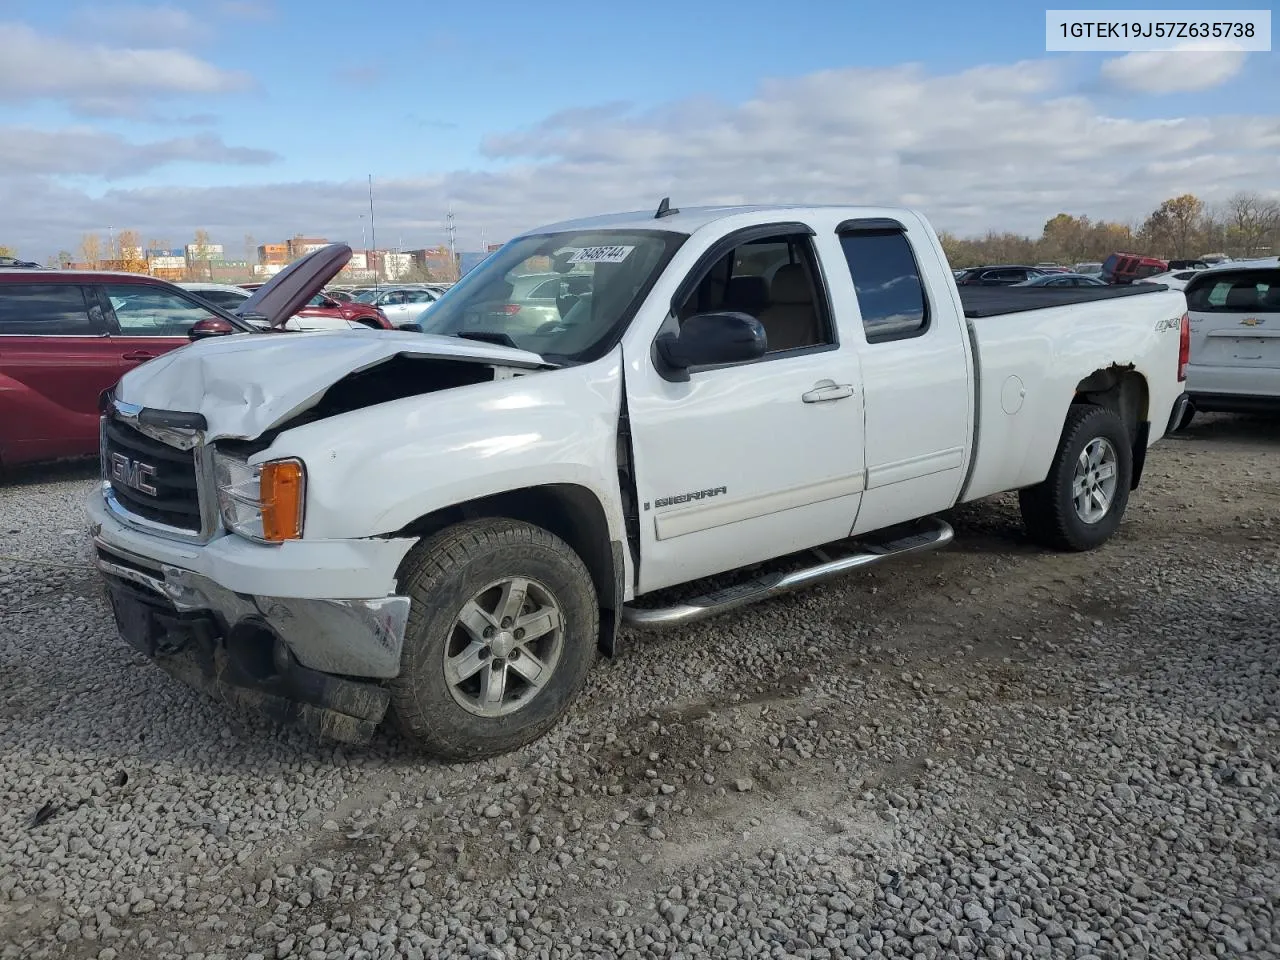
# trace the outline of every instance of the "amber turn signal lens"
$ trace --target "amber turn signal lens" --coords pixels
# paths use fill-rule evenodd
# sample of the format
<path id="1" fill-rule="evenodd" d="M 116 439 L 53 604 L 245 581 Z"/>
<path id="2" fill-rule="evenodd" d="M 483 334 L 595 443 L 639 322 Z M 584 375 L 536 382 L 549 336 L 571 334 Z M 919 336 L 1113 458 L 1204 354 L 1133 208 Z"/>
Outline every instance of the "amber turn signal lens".
<path id="1" fill-rule="evenodd" d="M 302 537 L 305 491 L 305 471 L 301 461 L 291 459 L 267 462 L 261 466 L 260 484 L 263 538 L 269 542 L 281 542 Z"/>

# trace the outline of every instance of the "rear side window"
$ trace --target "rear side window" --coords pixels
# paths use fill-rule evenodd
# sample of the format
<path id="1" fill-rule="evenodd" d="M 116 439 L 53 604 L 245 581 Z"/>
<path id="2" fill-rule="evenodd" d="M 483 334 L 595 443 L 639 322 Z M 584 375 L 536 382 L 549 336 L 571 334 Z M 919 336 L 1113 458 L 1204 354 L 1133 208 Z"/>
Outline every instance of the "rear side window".
<path id="1" fill-rule="evenodd" d="M 94 336 L 100 333 L 90 319 L 83 290 L 80 286 L 71 284 L 5 284 L 0 287 L 0 335 Z"/>
<path id="2" fill-rule="evenodd" d="M 916 260 L 906 235 L 897 230 L 852 231 L 841 235 L 840 241 L 854 285 L 868 342 L 873 343 L 909 338 L 923 333 L 928 327 L 928 305 Z"/>
<path id="3" fill-rule="evenodd" d="M 1203 277 L 1189 282 L 1186 295 L 1189 309 L 1198 312 L 1247 313 L 1252 312 L 1280 312 L 1280 270 L 1253 270 L 1218 274 L 1211 277 Z"/>

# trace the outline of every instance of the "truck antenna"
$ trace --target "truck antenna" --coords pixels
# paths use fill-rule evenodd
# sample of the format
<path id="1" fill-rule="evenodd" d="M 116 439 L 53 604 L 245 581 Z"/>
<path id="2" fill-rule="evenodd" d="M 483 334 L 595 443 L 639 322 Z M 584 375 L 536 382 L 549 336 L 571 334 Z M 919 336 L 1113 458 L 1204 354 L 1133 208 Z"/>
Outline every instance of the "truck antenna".
<path id="1" fill-rule="evenodd" d="M 680 213 L 679 208 L 670 208 L 670 197 L 664 197 L 661 201 L 655 214 L 654 219 L 659 219 Z"/>

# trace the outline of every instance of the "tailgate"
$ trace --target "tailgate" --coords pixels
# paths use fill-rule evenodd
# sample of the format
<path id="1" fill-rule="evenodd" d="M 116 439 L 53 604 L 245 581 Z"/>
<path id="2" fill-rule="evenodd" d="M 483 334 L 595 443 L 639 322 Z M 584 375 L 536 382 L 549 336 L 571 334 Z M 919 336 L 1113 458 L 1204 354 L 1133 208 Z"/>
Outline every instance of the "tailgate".
<path id="1" fill-rule="evenodd" d="M 1191 330 L 1191 363 L 1203 366 L 1280 368 L 1280 269 L 1240 269 L 1204 275 L 1189 283 L 1187 296 Z"/>
<path id="2" fill-rule="evenodd" d="M 1192 362 L 1199 365 L 1280 368 L 1280 313 L 1250 315 L 1231 326 L 1210 326 L 1202 320 L 1201 331 L 1197 332 L 1193 318 Z M 1197 352 L 1195 339 L 1199 332 L 1202 345 Z"/>

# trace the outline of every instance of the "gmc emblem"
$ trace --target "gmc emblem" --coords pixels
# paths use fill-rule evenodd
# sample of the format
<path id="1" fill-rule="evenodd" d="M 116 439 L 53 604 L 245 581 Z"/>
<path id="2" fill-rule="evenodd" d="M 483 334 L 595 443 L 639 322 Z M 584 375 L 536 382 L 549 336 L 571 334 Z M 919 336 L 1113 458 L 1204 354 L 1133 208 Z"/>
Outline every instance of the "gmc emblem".
<path id="1" fill-rule="evenodd" d="M 153 478 L 156 473 L 156 468 L 149 464 L 131 459 L 120 453 L 111 453 L 110 458 L 110 474 L 113 482 L 118 482 L 153 497 L 158 494 L 156 487 L 147 482 L 149 478 Z"/>

